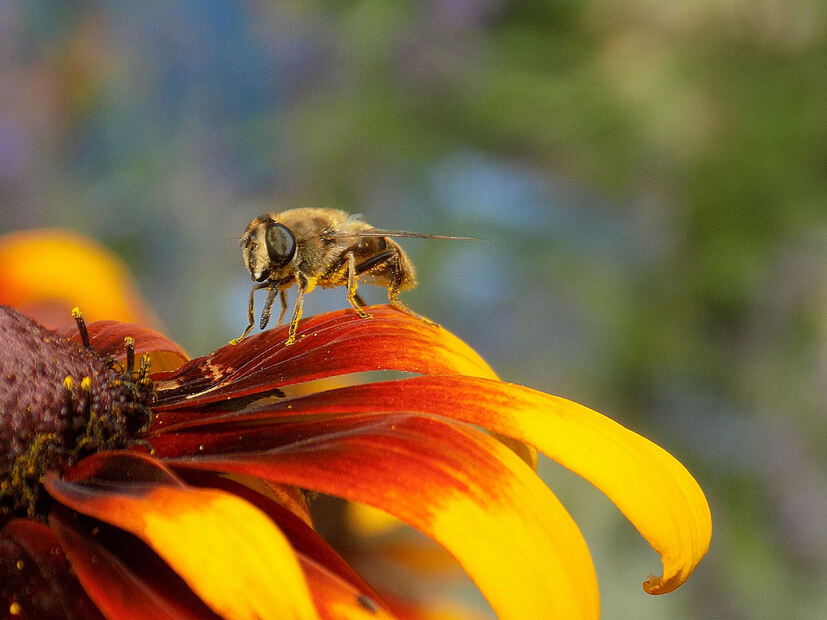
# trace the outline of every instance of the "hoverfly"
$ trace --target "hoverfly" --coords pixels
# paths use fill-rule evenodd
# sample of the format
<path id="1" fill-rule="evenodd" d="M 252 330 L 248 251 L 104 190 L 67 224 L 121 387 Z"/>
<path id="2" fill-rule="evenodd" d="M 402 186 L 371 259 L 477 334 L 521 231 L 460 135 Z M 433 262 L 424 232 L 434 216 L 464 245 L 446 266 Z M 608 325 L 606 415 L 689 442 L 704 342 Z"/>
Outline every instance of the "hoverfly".
<path id="1" fill-rule="evenodd" d="M 386 287 L 389 301 L 393 306 L 414 316 L 419 316 L 398 299 L 400 291 L 412 289 L 416 284 L 414 267 L 402 249 L 393 239 L 399 237 L 476 240 L 472 237 L 443 236 L 377 229 L 353 215 L 340 210 L 319 208 L 299 208 L 276 213 L 267 213 L 252 220 L 240 240 L 244 263 L 255 283 L 251 289 L 248 306 L 248 325 L 240 337 L 230 342 L 235 345 L 247 336 L 255 324 L 254 292 L 267 288 L 267 296 L 260 320 L 260 330 L 268 324 L 275 297 L 279 295 L 281 311 L 276 325 L 281 323 L 287 308 L 285 290 L 296 284 L 298 292 L 285 346 L 295 343 L 297 327 L 302 314 L 304 296 L 318 286 L 325 288 L 346 286 L 347 300 L 361 318 L 371 318 L 364 308 L 365 303 L 357 291 L 357 281 Z"/>

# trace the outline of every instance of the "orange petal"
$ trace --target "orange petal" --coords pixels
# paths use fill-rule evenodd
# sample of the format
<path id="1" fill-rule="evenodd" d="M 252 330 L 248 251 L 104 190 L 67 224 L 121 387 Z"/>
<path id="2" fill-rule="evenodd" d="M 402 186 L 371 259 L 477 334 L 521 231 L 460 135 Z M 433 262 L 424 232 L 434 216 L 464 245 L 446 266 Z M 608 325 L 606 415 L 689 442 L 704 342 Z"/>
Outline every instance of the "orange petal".
<path id="1" fill-rule="evenodd" d="M 553 494 L 524 462 L 495 440 L 474 428 L 430 418 L 398 415 L 392 416 L 344 416 L 297 424 L 288 423 L 259 428 L 276 447 L 268 453 L 258 452 L 172 459 L 176 466 L 248 474 L 374 505 L 400 518 L 448 548 L 480 588 L 500 618 L 595 618 L 600 614 L 597 586 L 590 555 L 577 526 Z"/>
<path id="2" fill-rule="evenodd" d="M 121 260 L 104 247 L 80 235 L 62 230 L 41 229 L 10 234 L 0 237 L 0 303 L 18 308 L 45 326 L 53 328 L 71 322 L 70 310 L 76 306 L 80 307 L 87 321 L 109 319 L 146 324 L 153 324 L 157 322 L 133 284 L 131 276 Z"/>
<path id="3" fill-rule="evenodd" d="M 53 472 L 47 475 L 45 485 L 50 494 L 66 506 L 132 533 L 145 542 L 181 576 L 198 596 L 218 614 L 228 618 L 318 618 L 306 582 L 295 555 L 283 535 L 265 514 L 237 496 L 218 490 L 187 487 L 151 458 L 135 453 L 101 453 L 80 462 L 75 468 L 75 478 L 87 470 L 94 471 L 94 477 L 77 481 L 62 480 Z"/>
<path id="4" fill-rule="evenodd" d="M 711 536 L 711 516 L 704 494 L 695 480 L 677 460 L 658 446 L 599 413 L 570 401 L 516 385 L 467 377 L 435 377 L 431 376 L 353 386 L 271 404 L 265 407 L 178 424 L 170 441 L 184 442 L 195 424 L 202 426 L 193 441 L 202 435 L 213 434 L 216 442 L 223 432 L 222 419 L 237 426 L 276 421 L 283 416 L 411 412 L 437 414 L 481 426 L 537 447 L 540 451 L 592 483 L 609 497 L 662 557 L 664 577 L 650 577 L 644 584 L 646 591 L 653 594 L 672 591 L 687 579 L 708 550 Z"/>
<path id="5" fill-rule="evenodd" d="M 188 589 L 181 579 L 140 541 L 120 531 L 97 522 L 92 533 L 85 531 L 76 518 L 65 508 L 52 511 L 49 517 L 50 526 L 59 539 L 74 572 L 97 607 L 107 617 L 122 620 L 138 620 L 150 617 L 156 620 L 194 620 L 211 616 L 209 608 Z M 117 553 L 109 548 L 118 546 Z"/>
<path id="6" fill-rule="evenodd" d="M 487 428 L 534 446 L 548 456 L 592 483 L 609 497 L 662 557 L 663 577 L 651 576 L 644 584 L 646 591 L 655 594 L 672 591 L 687 579 L 708 550 L 712 528 L 710 510 L 702 490 L 691 475 L 675 458 L 655 444 L 601 414 L 568 400 L 512 384 L 465 377 L 416 377 L 404 380 L 353 386 L 292 400 L 269 407 L 270 416 L 279 411 L 295 416 L 303 414 L 341 414 L 365 412 L 417 412 L 438 414 Z M 263 412 L 242 415 L 235 422 L 267 414 Z"/>
<path id="7" fill-rule="evenodd" d="M 233 479 L 234 475 L 225 477 L 213 472 L 194 470 L 181 470 L 188 483 L 225 490 L 246 500 L 267 514 L 289 540 L 292 547 L 302 561 L 306 559 L 313 562 L 343 581 L 348 582 L 354 590 L 374 600 L 380 599 L 377 594 L 354 570 L 342 557 L 338 555 L 304 518 L 302 514 L 296 514 L 288 505 L 284 505 Z M 264 481 L 258 481 L 271 488 L 275 487 L 286 489 L 288 485 L 278 485 Z M 256 479 L 244 477 L 245 483 Z"/>

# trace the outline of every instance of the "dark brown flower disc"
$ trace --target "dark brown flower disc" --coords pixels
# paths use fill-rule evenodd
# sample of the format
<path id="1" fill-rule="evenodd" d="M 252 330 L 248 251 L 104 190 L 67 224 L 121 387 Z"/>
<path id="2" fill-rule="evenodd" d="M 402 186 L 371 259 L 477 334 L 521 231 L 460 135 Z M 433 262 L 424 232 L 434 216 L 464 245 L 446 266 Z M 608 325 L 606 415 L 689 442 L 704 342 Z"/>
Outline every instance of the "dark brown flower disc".
<path id="1" fill-rule="evenodd" d="M 152 387 L 145 367 L 138 371 L 126 371 L 115 362 L 53 331 L 46 329 L 12 308 L 0 306 L 0 522 L 23 510 L 31 516 L 38 512 L 43 498 L 39 483 L 48 469 L 63 470 L 84 456 L 101 450 L 122 448 L 134 442 L 137 434 L 149 421 Z"/>

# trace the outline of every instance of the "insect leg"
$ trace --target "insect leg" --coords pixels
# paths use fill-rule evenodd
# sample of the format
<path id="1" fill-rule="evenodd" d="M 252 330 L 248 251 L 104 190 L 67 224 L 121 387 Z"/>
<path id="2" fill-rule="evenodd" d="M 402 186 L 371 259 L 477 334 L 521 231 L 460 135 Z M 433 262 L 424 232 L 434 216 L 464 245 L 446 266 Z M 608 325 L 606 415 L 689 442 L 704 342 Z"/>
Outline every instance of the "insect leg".
<path id="1" fill-rule="evenodd" d="M 412 310 L 408 305 L 398 299 L 401 283 L 403 279 L 403 274 L 397 249 L 393 249 L 393 255 L 388 261 L 391 267 L 391 281 L 388 287 L 388 298 L 391 305 L 396 308 L 435 327 L 436 323 Z"/>
<path id="2" fill-rule="evenodd" d="M 249 333 L 255 325 L 254 300 L 254 292 L 268 286 L 271 283 L 265 282 L 264 283 L 256 284 L 251 288 L 248 305 L 248 324 L 241 336 L 235 339 L 231 340 L 229 344 L 237 344 L 243 340 Z"/>
<path id="3" fill-rule="evenodd" d="M 285 346 L 289 346 L 295 343 L 297 329 L 298 323 L 302 315 L 303 305 L 303 296 L 307 285 L 307 281 L 303 275 L 299 273 L 296 277 L 297 283 L 297 296 L 292 317 L 288 331 L 288 337 L 285 342 Z"/>
<path id="4" fill-rule="evenodd" d="M 279 296 L 281 304 L 281 309 L 278 320 L 276 326 L 280 325 L 283 318 L 286 312 L 287 308 L 287 302 L 284 288 L 279 291 Z"/>
<path id="5" fill-rule="evenodd" d="M 264 330 L 269 320 L 275 297 L 279 290 L 279 286 L 271 283 L 271 285 L 268 289 L 268 293 L 262 312 L 259 326 L 261 330 Z"/>
<path id="6" fill-rule="evenodd" d="M 356 273 L 357 271 L 354 252 L 348 252 L 348 272 L 347 295 L 347 299 L 351 305 L 362 318 L 369 318 L 372 316 L 362 308 L 364 301 L 358 296 L 357 291 Z"/>

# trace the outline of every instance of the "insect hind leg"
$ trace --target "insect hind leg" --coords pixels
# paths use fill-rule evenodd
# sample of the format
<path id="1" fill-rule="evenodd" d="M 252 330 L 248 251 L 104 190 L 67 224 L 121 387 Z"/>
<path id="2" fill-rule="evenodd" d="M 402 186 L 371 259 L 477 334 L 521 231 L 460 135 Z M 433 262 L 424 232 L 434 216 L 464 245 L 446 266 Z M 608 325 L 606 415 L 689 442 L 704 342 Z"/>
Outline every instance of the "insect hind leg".
<path id="1" fill-rule="evenodd" d="M 426 323 L 434 326 L 438 326 L 436 323 L 416 312 L 398 298 L 404 275 L 398 249 L 394 249 L 387 252 L 388 256 L 386 260 L 391 269 L 391 279 L 387 289 L 388 299 L 391 305 L 395 308 Z"/>
<path id="2" fill-rule="evenodd" d="M 370 314 L 363 309 L 365 302 L 357 292 L 357 286 L 356 275 L 366 270 L 362 266 L 366 263 L 360 264 L 357 268 L 355 260 L 355 256 L 353 252 L 348 252 L 348 271 L 347 294 L 347 300 L 358 314 L 363 318 L 372 318 Z"/>
<path id="3" fill-rule="evenodd" d="M 430 325 L 439 327 L 438 324 L 426 317 L 416 312 L 406 304 L 396 297 L 399 293 L 399 291 L 392 292 L 392 290 L 389 286 L 388 291 L 388 296 L 390 304 L 395 308 Z"/>

